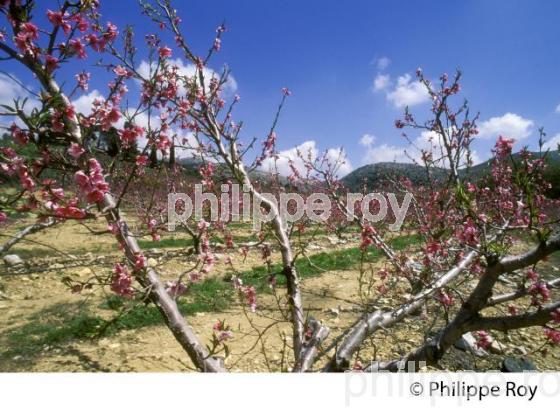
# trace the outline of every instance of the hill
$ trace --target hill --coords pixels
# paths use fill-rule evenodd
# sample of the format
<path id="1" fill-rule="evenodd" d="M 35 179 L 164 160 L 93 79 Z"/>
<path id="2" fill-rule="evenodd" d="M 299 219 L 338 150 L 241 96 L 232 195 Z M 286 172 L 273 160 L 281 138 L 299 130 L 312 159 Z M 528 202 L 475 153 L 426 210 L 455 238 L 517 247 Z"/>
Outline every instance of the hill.
<path id="1" fill-rule="evenodd" d="M 389 179 L 394 179 L 400 177 L 405 177 L 411 180 L 412 184 L 424 184 L 427 180 L 426 169 L 420 165 L 409 163 L 387 162 L 380 162 L 363 166 L 355 170 L 344 177 L 342 181 L 351 191 L 356 192 L 365 184 L 369 190 L 378 188 Z M 545 177 L 552 185 L 550 192 L 550 196 L 556 198 L 560 197 L 560 153 L 557 151 L 549 152 L 547 160 L 548 167 L 545 173 Z M 464 169 L 459 170 L 463 177 L 472 180 L 478 180 L 489 174 L 491 167 L 491 159 L 472 167 L 468 170 Z M 436 168 L 431 172 L 435 179 L 445 178 L 449 171 L 443 168 Z M 519 159 L 520 154 L 516 152 L 513 156 L 514 161 Z M 532 153 L 536 158 L 541 155 L 537 152 Z"/>

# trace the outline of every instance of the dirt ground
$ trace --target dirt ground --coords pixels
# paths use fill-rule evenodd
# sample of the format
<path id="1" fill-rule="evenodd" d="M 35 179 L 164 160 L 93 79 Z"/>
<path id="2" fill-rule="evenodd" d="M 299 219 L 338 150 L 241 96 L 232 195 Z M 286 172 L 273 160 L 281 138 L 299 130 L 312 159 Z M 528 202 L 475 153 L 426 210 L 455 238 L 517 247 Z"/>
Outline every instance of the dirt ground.
<path id="1" fill-rule="evenodd" d="M 28 265 L 24 274 L 0 275 L 0 371 L 65 372 L 85 371 L 142 372 L 193 371 L 192 364 L 161 320 L 143 317 L 128 326 L 99 335 L 90 330 L 103 328 L 103 320 L 113 319 L 119 312 L 106 306 L 111 297 L 107 289 L 94 288 L 77 294 L 70 291 L 64 279 L 85 280 L 96 275 L 107 275 L 115 261 L 121 257 L 111 237 L 106 235 L 95 235 L 80 225 L 69 222 L 55 228 L 30 236 L 31 241 L 18 245 L 9 252 L 22 256 Z M 218 320 L 225 320 L 233 330 L 233 338 L 227 343 L 231 352 L 225 360 L 225 365 L 233 371 L 251 372 L 290 371 L 290 329 L 278 312 L 278 300 L 269 292 L 260 292 L 258 296 L 258 310 L 254 314 L 236 297 L 217 310 L 209 309 L 186 313 L 187 319 L 203 341 L 209 343 L 212 333 L 212 325 Z M 327 325 L 332 330 L 324 346 L 329 346 L 349 325 L 359 318 L 360 304 L 358 281 L 359 271 L 355 266 L 347 269 L 327 271 L 302 281 L 306 312 Z M 503 352 L 481 357 L 452 348 L 441 364 L 444 370 L 471 369 L 482 370 L 499 369 L 505 356 L 526 356 L 540 370 L 560 370 L 560 352 L 556 350 L 544 355 L 537 351 L 545 341 L 540 328 L 493 334 Z M 359 354 L 363 362 L 376 358 L 380 360 L 397 358 L 418 346 L 430 331 L 436 331 L 443 323 L 435 323 L 429 318 L 413 316 L 394 327 L 375 334 Z M 178 249 L 151 249 L 150 263 L 158 267 L 165 280 L 171 280 L 190 265 L 191 260 Z M 253 249 L 244 262 L 239 250 L 220 251 L 213 275 L 224 283 L 227 270 L 226 259 L 230 257 L 237 271 L 245 271 L 261 264 L 259 251 Z M 327 253 L 356 247 L 358 243 L 350 238 L 342 243 L 335 243 L 332 237 L 321 236 L 309 253 Z M 376 307 L 389 307 L 405 300 L 405 294 L 401 300 L 380 298 Z M 555 270 L 558 261 L 552 258 L 547 268 Z M 332 351 L 319 360 L 316 369 L 320 368 Z M 59 254 L 45 245 L 54 245 L 66 254 Z M 278 295 L 283 295 L 285 289 L 278 287 Z M 164 258 L 163 254 L 170 251 L 176 253 Z M 8 271 L 7 266 L 0 266 L 0 270 Z"/>

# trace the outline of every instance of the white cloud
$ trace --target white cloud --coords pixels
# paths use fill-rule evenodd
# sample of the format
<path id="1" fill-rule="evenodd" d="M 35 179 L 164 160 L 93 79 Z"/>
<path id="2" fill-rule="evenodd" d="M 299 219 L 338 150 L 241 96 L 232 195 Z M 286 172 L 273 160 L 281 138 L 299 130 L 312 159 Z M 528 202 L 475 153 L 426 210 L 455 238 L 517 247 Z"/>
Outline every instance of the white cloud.
<path id="1" fill-rule="evenodd" d="M 368 134 L 364 134 L 360 139 L 359 142 L 360 145 L 367 147 L 371 146 L 376 140 L 377 138 L 373 135 Z"/>
<path id="2" fill-rule="evenodd" d="M 13 105 L 13 99 L 28 97 L 29 93 L 17 82 L 9 76 L 3 73 L 0 73 L 0 104 L 9 105 Z"/>
<path id="3" fill-rule="evenodd" d="M 379 70 L 384 70 L 390 65 L 391 61 L 388 57 L 384 56 L 379 58 L 376 60 L 376 65 Z"/>
<path id="4" fill-rule="evenodd" d="M 560 104 L 556 106 L 555 111 L 556 113 L 560 113 Z"/>
<path id="5" fill-rule="evenodd" d="M 430 98 L 425 86 L 417 80 L 412 81 L 410 74 L 404 74 L 403 76 L 399 76 L 395 88 L 391 91 L 387 91 L 387 100 L 391 102 L 396 108 L 403 108 L 406 106 L 412 106 L 424 103 L 430 100 Z"/>
<path id="6" fill-rule="evenodd" d="M 366 146 L 367 150 L 362 159 L 363 164 L 383 162 L 390 162 L 409 163 L 414 162 L 421 163 L 422 150 L 433 153 L 434 159 L 441 158 L 444 156 L 442 141 L 440 135 L 432 131 L 423 131 L 419 136 L 414 139 L 412 143 L 405 146 L 390 145 L 385 143 L 378 146 L 373 146 L 374 139 L 370 144 L 361 143 L 363 139 L 368 136 L 367 134 L 362 137 L 360 144 Z M 471 159 L 475 165 L 481 162 L 481 159 L 475 150 L 471 150 Z M 461 167 L 466 165 L 466 158 L 462 158 Z M 442 166 L 448 167 L 447 161 L 443 160 Z"/>
<path id="7" fill-rule="evenodd" d="M 91 115 L 93 102 L 96 100 L 104 100 L 103 95 L 99 91 L 95 89 L 89 93 L 81 95 L 80 97 L 72 101 L 72 105 L 73 105 L 76 112 L 86 116 Z"/>
<path id="8" fill-rule="evenodd" d="M 347 157 L 346 153 L 343 148 L 331 148 L 327 150 L 327 157 L 331 163 L 338 164 L 337 171 L 337 176 L 342 177 L 350 173 L 353 169 L 352 165 Z"/>
<path id="9" fill-rule="evenodd" d="M 9 76 L 3 73 L 0 73 L 0 104 L 13 107 L 14 103 L 14 100 L 28 98 L 28 100 L 25 105 L 24 109 L 26 113 L 30 113 L 33 108 L 38 108 L 40 104 L 38 100 L 27 90 L 21 85 L 19 79 L 14 75 Z M 10 124 L 15 120 L 17 124 L 21 126 L 23 125 L 20 120 L 13 117 L 1 117 L 0 122 L 5 125 Z M 4 112 L 4 109 L 0 109 L 0 112 Z"/>
<path id="10" fill-rule="evenodd" d="M 479 131 L 478 136 L 482 138 L 495 138 L 501 135 L 505 137 L 512 138 L 519 140 L 526 138 L 531 134 L 535 123 L 532 120 L 526 119 L 516 114 L 509 112 L 500 117 L 494 117 L 479 124 Z"/>
<path id="11" fill-rule="evenodd" d="M 292 161 L 295 168 L 303 175 L 307 173 L 304 162 L 298 154 L 298 151 L 303 158 L 314 160 L 321 154 L 315 140 L 309 140 L 295 147 L 279 152 L 276 159 L 272 158 L 266 158 L 261 165 L 262 170 L 270 172 L 278 172 L 280 175 L 287 176 L 293 173 L 290 167 L 290 161 Z M 327 157 L 331 162 L 340 161 L 337 175 L 341 177 L 352 171 L 353 167 L 347 157 L 345 151 L 341 148 L 329 148 L 326 153 Z"/>
<path id="12" fill-rule="evenodd" d="M 185 64 L 183 60 L 179 58 L 167 60 L 171 66 L 176 66 L 180 75 L 187 77 L 193 77 L 197 73 L 195 64 Z M 230 74 L 226 82 L 223 87 L 223 91 L 227 93 L 234 94 L 237 90 L 237 83 L 234 77 Z M 145 78 L 149 78 L 151 69 L 150 65 L 147 61 L 143 60 L 138 68 L 138 73 Z M 221 74 L 210 68 L 204 67 L 203 70 L 206 86 L 212 77 L 219 78 Z M 155 69 L 152 65 L 152 70 Z"/>
<path id="13" fill-rule="evenodd" d="M 373 86 L 374 93 L 385 89 L 389 86 L 390 82 L 390 76 L 387 74 L 379 74 L 375 77 L 374 81 Z"/>
<path id="14" fill-rule="evenodd" d="M 550 139 L 545 142 L 543 146 L 543 150 L 551 149 L 549 150 L 554 151 L 558 150 L 558 147 L 560 143 L 560 133 L 558 133 Z"/>
<path id="15" fill-rule="evenodd" d="M 370 147 L 365 155 L 364 154 L 363 163 L 393 162 L 412 162 L 405 154 L 405 148 L 386 144 L 381 145 L 376 147 Z"/>

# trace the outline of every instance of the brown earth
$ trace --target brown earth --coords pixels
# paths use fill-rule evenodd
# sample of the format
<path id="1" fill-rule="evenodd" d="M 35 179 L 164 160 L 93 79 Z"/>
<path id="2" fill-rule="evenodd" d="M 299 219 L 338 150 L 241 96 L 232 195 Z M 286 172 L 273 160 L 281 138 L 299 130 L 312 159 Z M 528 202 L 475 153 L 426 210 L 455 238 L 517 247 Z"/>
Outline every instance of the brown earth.
<path id="1" fill-rule="evenodd" d="M 111 237 L 106 235 L 95 235 L 78 224 L 68 223 L 30 237 L 34 241 L 17 245 L 9 253 L 20 254 L 29 264 L 22 274 L 0 276 L 0 371 L 66 372 L 73 371 L 151 372 L 192 370 L 193 365 L 161 321 L 108 333 L 104 335 L 65 333 L 65 329 L 80 329 L 80 320 L 93 317 L 109 320 L 119 313 L 106 307 L 110 295 L 107 289 L 96 287 L 74 295 L 64 283 L 64 277 L 84 281 L 91 277 L 108 275 L 114 262 L 121 257 Z M 212 335 L 212 325 L 219 319 L 230 325 L 234 336 L 227 344 L 231 352 L 224 363 L 233 371 L 287 371 L 290 367 L 290 329 L 278 312 L 277 304 L 285 304 L 283 288 L 278 287 L 278 300 L 269 292 L 258 293 L 258 312 L 252 313 L 236 298 L 219 311 L 201 311 L 187 315 L 187 319 L 202 340 L 208 343 Z M 330 271 L 302 280 L 306 313 L 322 321 L 332 330 L 324 346 L 328 346 L 350 324 L 359 318 L 360 302 L 358 281 L 359 269 L 354 267 L 344 270 Z M 545 356 L 537 350 L 546 342 L 539 327 L 492 336 L 502 344 L 503 352 L 482 358 L 454 349 L 448 353 L 442 363 L 442 368 L 451 370 L 466 369 L 486 370 L 499 368 L 504 356 L 526 356 L 541 370 L 560 370 L 560 351 L 551 351 Z M 367 342 L 359 357 L 364 362 L 376 358 L 380 360 L 397 358 L 418 346 L 428 334 L 435 332 L 444 323 L 414 315 L 395 327 L 378 333 Z M 157 265 L 165 280 L 174 279 L 183 270 L 191 266 L 192 257 L 174 248 L 172 257 L 162 257 L 171 249 L 152 249 L 150 263 Z M 230 257 L 236 270 L 245 271 L 261 264 L 259 252 L 255 248 L 244 262 L 238 250 L 222 252 L 212 275 L 221 280 L 228 275 L 226 259 Z M 335 244 L 333 238 L 321 235 L 310 253 L 329 252 L 358 246 L 353 240 Z M 406 294 L 377 299 L 376 307 L 389 307 L 405 300 Z M 62 255 L 38 243 L 55 247 L 70 255 Z M 557 259 L 548 262 L 548 270 L 556 269 Z M 0 265 L 0 272 L 8 273 L 8 268 Z M 433 312 L 436 307 L 432 302 L 428 311 Z M 326 359 L 327 353 L 319 362 L 317 369 Z M 376 266 L 384 264 L 381 259 Z"/>

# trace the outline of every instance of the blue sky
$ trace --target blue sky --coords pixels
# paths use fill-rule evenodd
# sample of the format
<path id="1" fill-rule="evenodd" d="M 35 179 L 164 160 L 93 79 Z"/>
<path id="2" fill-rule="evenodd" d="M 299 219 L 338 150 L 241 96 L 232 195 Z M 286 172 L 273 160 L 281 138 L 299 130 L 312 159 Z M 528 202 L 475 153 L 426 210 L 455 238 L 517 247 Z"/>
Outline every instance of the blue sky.
<path id="1" fill-rule="evenodd" d="M 265 136 L 280 98 L 280 89 L 287 85 L 293 93 L 282 115 L 278 129 L 279 149 L 286 150 L 305 142 L 319 150 L 343 146 L 354 169 L 365 163 L 383 160 L 403 160 L 402 150 L 406 143 L 394 127 L 394 120 L 400 116 L 403 104 L 410 103 L 412 112 L 421 115 L 428 112 L 430 106 L 414 84 L 414 71 L 421 66 L 427 77 L 436 79 L 443 72 L 452 74 L 458 66 L 464 74 L 462 95 L 470 101 L 472 109 L 481 112 L 482 138 L 474 145 L 479 158 L 486 158 L 496 134 L 503 132 L 516 137 L 520 143 L 536 147 L 537 127 L 544 126 L 550 139 L 560 139 L 559 87 L 560 55 L 558 51 L 560 2 L 521 0 L 419 1 L 367 1 L 285 0 L 281 1 L 231 0 L 175 1 L 183 20 L 186 38 L 202 54 L 212 42 L 215 28 L 224 18 L 228 29 L 223 39 L 222 50 L 212 66 L 217 70 L 226 62 L 231 69 L 242 99 L 236 118 L 245 122 L 245 138 Z M 136 0 L 104 1 L 103 18 L 122 24 L 136 25 L 139 35 L 153 29 L 139 13 Z M 102 77 L 92 83 L 92 89 L 104 89 Z M 9 63 L 3 63 L 5 70 L 10 71 Z"/>

